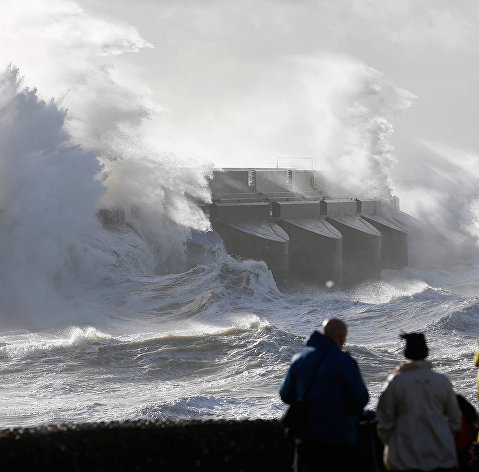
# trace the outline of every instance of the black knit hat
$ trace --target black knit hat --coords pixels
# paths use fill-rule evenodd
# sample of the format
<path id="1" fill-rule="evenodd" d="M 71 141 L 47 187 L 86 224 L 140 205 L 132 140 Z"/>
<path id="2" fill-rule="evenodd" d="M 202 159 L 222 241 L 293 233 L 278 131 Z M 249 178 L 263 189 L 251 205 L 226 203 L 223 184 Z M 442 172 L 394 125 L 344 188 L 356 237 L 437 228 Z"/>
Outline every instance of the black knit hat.
<path id="1" fill-rule="evenodd" d="M 425 337 L 423 333 L 401 333 L 400 336 L 401 338 L 406 340 L 406 345 L 404 351 L 404 355 L 407 359 L 416 360 L 421 360 L 425 359 L 428 355 L 429 351 L 426 342 Z"/>

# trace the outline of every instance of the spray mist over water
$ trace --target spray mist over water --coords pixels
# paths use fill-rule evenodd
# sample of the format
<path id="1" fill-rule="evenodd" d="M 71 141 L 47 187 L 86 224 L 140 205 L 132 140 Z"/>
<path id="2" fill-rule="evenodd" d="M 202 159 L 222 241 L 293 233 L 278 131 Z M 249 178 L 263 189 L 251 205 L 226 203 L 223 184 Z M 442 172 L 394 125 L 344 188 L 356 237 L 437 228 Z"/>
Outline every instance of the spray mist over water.
<path id="1" fill-rule="evenodd" d="M 1 222 L 0 227 L 0 313 L 8 318 L 23 317 L 29 318 L 42 317 L 42 313 L 55 312 L 57 317 L 69 304 L 61 302 L 58 292 L 69 280 L 71 272 L 75 270 L 72 260 L 74 252 L 81 249 L 83 236 L 98 227 L 93 211 L 104 190 L 101 183 L 94 178 L 100 169 L 95 154 L 68 145 L 68 136 L 63 127 L 65 113 L 57 108 L 54 102 L 47 103 L 38 100 L 35 91 L 27 90 L 20 91 L 21 83 L 16 69 L 10 68 L 2 74 L 0 81 L 0 189 Z"/>
<path id="2" fill-rule="evenodd" d="M 409 146 L 403 159 L 393 173 L 393 177 L 403 210 L 417 218 L 417 222 L 412 226 L 410 234 L 410 257 L 412 264 L 421 269 L 454 270 L 458 267 L 466 275 L 473 270 L 479 256 L 478 237 L 479 222 L 477 201 L 478 171 L 478 155 L 472 152 L 453 148 L 439 143 L 423 142 Z"/>
<path id="3" fill-rule="evenodd" d="M 199 185 L 199 171 L 195 168 L 180 168 L 161 161 L 154 154 L 144 159 L 126 152 L 118 157 L 103 155 L 100 160 L 95 153 L 73 145 L 65 126 L 66 112 L 58 108 L 53 100 L 47 103 L 38 99 L 36 91 L 23 88 L 17 69 L 9 68 L 1 75 L 0 132 L 0 236 L 0 312 L 5 320 L 40 324 L 83 317 L 80 312 L 86 309 L 84 299 L 91 298 L 91 288 L 100 289 L 127 280 L 130 275 L 173 271 L 184 266 L 185 241 L 191 228 L 208 229 L 204 216 L 195 203 L 196 199 L 207 198 L 206 183 Z M 117 232 L 102 228 L 96 216 L 97 208 L 105 204 L 126 209 L 128 226 Z M 78 310 L 74 309 L 77 303 L 84 306 Z"/>
<path id="4" fill-rule="evenodd" d="M 154 46 L 140 37 L 136 29 L 120 22 L 106 21 L 85 12 L 76 2 L 50 0 L 42 2 L 30 1 L 20 8 L 10 1 L 2 3 L 1 9 L 8 21 L 0 34 L 2 39 L 11 46 L 0 54 L 0 62 L 14 63 L 25 76 L 25 85 L 38 88 L 38 94 L 44 98 L 56 97 L 68 111 L 64 124 L 72 143 L 93 152 L 100 162 L 106 191 L 98 206 L 110 206 L 124 208 L 129 222 L 145 235 L 149 235 L 152 248 L 163 235 L 158 233 L 157 223 L 176 229 L 181 235 L 168 239 L 185 242 L 190 228 L 206 230 L 209 226 L 193 199 L 209 200 L 205 176 L 211 168 L 197 154 L 186 136 L 180 135 L 169 122 L 165 110 L 153 100 L 151 90 L 140 81 L 133 68 L 118 67 L 117 60 L 121 55 L 134 53 Z M 131 220 L 130 213 L 132 206 L 144 207 L 142 222 Z M 168 249 L 163 247 L 164 261 L 180 248 L 176 246 L 167 257 Z"/>
<path id="5" fill-rule="evenodd" d="M 136 274 L 164 273 L 184 269 L 185 243 L 192 229 L 208 230 L 209 225 L 195 200 L 209 200 L 206 178 L 209 168 L 197 162 L 192 166 L 191 154 L 163 120 L 161 108 L 154 104 L 147 89 L 138 85 L 129 73 L 118 73 L 109 62 L 116 56 L 150 46 L 132 27 L 102 21 L 88 15 L 74 2 L 30 2 L 20 8 L 12 2 L 1 3 L 2 17 L 10 20 L 0 34 L 11 47 L 0 54 L 0 63 L 20 65 L 25 78 L 20 79 L 18 70 L 9 66 L 1 76 L 0 204 L 1 226 L 0 311 L 2 318 L 41 325 L 53 320 L 82 319 L 85 311 L 95 310 L 84 300 L 92 296 L 91 288 L 101 289 Z M 128 227 L 117 233 L 103 229 L 95 216 L 97 208 L 120 208 L 125 211 Z M 60 98 L 63 109 L 59 109 L 54 100 L 45 103 L 39 96 Z M 24 89 L 22 84 L 39 86 L 39 89 Z M 182 159 L 170 151 L 183 152 Z"/>
<path id="6" fill-rule="evenodd" d="M 381 73 L 352 59 L 333 55 L 326 55 L 316 61 L 306 61 L 307 73 L 302 76 L 303 88 L 307 89 L 317 117 L 310 117 L 315 125 L 316 166 L 325 174 L 326 194 L 333 196 L 355 196 L 386 199 L 390 198 L 392 193 L 390 177 L 391 170 L 396 162 L 389 139 L 394 130 L 390 119 L 409 107 L 415 97 L 411 93 L 396 87 L 385 79 Z M 319 119 L 326 112 L 326 120 Z"/>

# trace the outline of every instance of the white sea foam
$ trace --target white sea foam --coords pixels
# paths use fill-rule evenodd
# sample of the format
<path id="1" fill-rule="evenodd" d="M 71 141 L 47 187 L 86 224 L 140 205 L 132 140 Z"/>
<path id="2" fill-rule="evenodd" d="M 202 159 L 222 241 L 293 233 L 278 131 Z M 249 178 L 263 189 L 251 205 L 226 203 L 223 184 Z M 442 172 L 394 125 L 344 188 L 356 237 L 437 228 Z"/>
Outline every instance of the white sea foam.
<path id="1" fill-rule="evenodd" d="M 87 343 L 105 342 L 114 339 L 111 335 L 107 334 L 96 328 L 91 326 L 82 327 L 78 326 L 73 326 L 58 333 L 47 333 L 35 332 L 3 337 L 5 343 L 0 348 L 6 355 L 16 358 L 34 355 L 47 355 L 48 351 L 52 351 L 60 348 L 79 347 Z"/>
<path id="2" fill-rule="evenodd" d="M 429 288 L 428 284 L 421 280 L 407 279 L 385 280 L 374 282 L 365 283 L 355 288 L 348 292 L 348 296 L 353 300 L 359 301 L 363 303 L 376 304 L 385 304 L 403 297 L 409 297 L 422 292 Z"/>

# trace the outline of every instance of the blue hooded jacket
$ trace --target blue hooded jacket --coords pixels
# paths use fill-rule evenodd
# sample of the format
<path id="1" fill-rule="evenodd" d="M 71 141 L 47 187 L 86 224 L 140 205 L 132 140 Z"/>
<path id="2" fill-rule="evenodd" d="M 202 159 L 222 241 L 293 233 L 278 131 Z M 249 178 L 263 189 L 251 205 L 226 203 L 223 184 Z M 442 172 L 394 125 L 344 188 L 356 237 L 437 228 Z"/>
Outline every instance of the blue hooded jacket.
<path id="1" fill-rule="evenodd" d="M 320 364 L 306 401 L 308 412 L 308 438 L 328 444 L 337 444 L 350 445 L 356 443 L 356 427 L 358 416 L 369 400 L 369 396 L 356 361 L 348 354 L 342 351 L 331 338 L 314 331 L 306 343 L 307 347 L 304 351 L 294 356 L 286 377 L 280 390 L 280 396 L 285 403 L 290 404 L 298 400 L 302 400 L 312 377 L 318 360 Z"/>

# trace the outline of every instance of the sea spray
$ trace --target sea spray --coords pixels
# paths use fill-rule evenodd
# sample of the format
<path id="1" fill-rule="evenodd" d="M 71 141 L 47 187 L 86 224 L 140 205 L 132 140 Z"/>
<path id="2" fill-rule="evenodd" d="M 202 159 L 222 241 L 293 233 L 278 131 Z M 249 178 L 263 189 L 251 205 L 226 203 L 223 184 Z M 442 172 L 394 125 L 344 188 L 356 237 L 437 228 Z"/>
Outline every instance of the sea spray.
<path id="1" fill-rule="evenodd" d="M 410 107 L 415 97 L 412 93 L 394 86 L 378 71 L 350 58 L 332 54 L 324 54 L 315 59 L 298 61 L 299 81 L 304 94 L 312 98 L 310 106 L 310 117 L 316 125 L 312 134 L 316 150 L 314 163 L 321 172 L 326 195 L 340 197 L 360 197 L 389 199 L 394 192 L 390 177 L 391 171 L 397 161 L 390 140 L 393 130 L 391 118 Z M 326 120 L 320 119 L 326 114 Z"/>
<path id="2" fill-rule="evenodd" d="M 465 278 L 470 271 L 474 271 L 473 267 L 479 255 L 478 236 L 479 223 L 477 206 L 478 166 L 478 157 L 476 153 L 436 143 L 424 141 L 410 145 L 392 175 L 399 195 L 406 197 L 401 200 L 402 209 L 417 218 L 416 222 L 409 227 L 410 264 L 421 269 L 446 270 L 462 264 Z"/>
<path id="3" fill-rule="evenodd" d="M 95 179 L 100 167 L 94 154 L 68 144 L 69 138 L 63 127 L 66 112 L 59 110 L 53 101 L 46 103 L 38 99 L 35 90 L 22 89 L 17 69 L 10 68 L 3 72 L 0 82 L 1 89 L 0 126 L 0 202 L 1 213 L 0 238 L 0 314 L 8 319 L 41 319 L 46 315 L 59 319 L 68 305 L 59 294 L 73 268 L 70 264 L 72 253 L 80 248 L 83 235 L 98 229 L 99 224 L 95 217 L 95 208 L 104 191 L 101 182 Z"/>
<path id="4" fill-rule="evenodd" d="M 17 63 L 26 77 L 19 80 L 19 72 L 11 65 L 1 77 L 1 104 L 0 209 L 1 227 L 0 312 L 3 318 L 19 324 L 25 322 L 39 325 L 98 316 L 98 297 L 103 287 L 106 291 L 100 298 L 112 301 L 111 286 L 126 281 L 132 276 L 183 270 L 185 266 L 185 244 L 192 228 L 203 231 L 210 226 L 196 202 L 209 200 L 206 177 L 210 169 L 197 160 L 192 165 L 190 153 L 183 151 L 183 159 L 171 153 L 185 148 L 172 133 L 162 116 L 162 107 L 155 104 L 148 89 L 139 85 L 127 70 L 115 70 L 110 61 L 122 54 L 152 46 L 140 37 L 134 28 L 87 15 L 75 2 L 29 2 L 20 9 L 12 2 L 4 2 L 0 8 L 10 20 L 1 31 L 0 37 L 11 46 L 0 53 L 0 63 Z M 126 226 L 116 230 L 102 228 L 95 215 L 100 208 L 121 209 L 126 216 Z M 22 83 L 39 89 L 24 89 Z"/>
<path id="5" fill-rule="evenodd" d="M 0 206 L 1 210 L 0 271 L 0 311 L 2 318 L 16 324 L 30 323 L 39 326 L 79 319 L 97 316 L 92 297 L 104 288 L 111 291 L 112 284 L 127 281 L 131 275 L 145 275 L 181 269 L 185 251 L 184 243 L 191 227 L 207 228 L 204 215 L 194 201 L 203 191 L 197 188 L 198 169 L 171 167 L 171 174 L 167 177 L 161 166 L 151 158 L 106 160 L 102 166 L 93 152 L 71 145 L 71 139 L 64 125 L 66 112 L 58 108 L 53 100 L 47 103 L 38 99 L 36 91 L 22 88 L 17 68 L 8 68 L 1 77 L 0 160 Z M 102 227 L 95 214 L 105 201 L 116 207 L 126 208 L 128 226 L 114 230 Z"/>
<path id="6" fill-rule="evenodd" d="M 133 26 L 88 14 L 77 2 L 47 1 L 28 1 L 21 9 L 8 0 L 0 6 L 0 13 L 9 20 L 0 31 L 0 39 L 11 46 L 0 52 L 0 64 L 14 63 L 25 76 L 24 84 L 36 88 L 38 96 L 48 101 L 54 96 L 68 112 L 64 115 L 62 132 L 67 133 L 69 142 L 93 153 L 101 165 L 99 178 L 105 187 L 104 197 L 97 200 L 97 208 L 119 208 L 125 213 L 127 224 L 137 232 L 148 246 L 152 256 L 155 270 L 162 273 L 183 269 L 185 265 L 185 242 L 189 237 L 191 228 L 203 231 L 209 230 L 209 224 L 196 201 L 210 201 L 206 177 L 212 168 L 207 159 L 195 152 L 195 144 L 169 124 L 166 110 L 153 99 L 152 92 L 140 79 L 131 67 L 122 67 L 118 57 L 154 47 L 151 43 L 142 38 Z"/>

